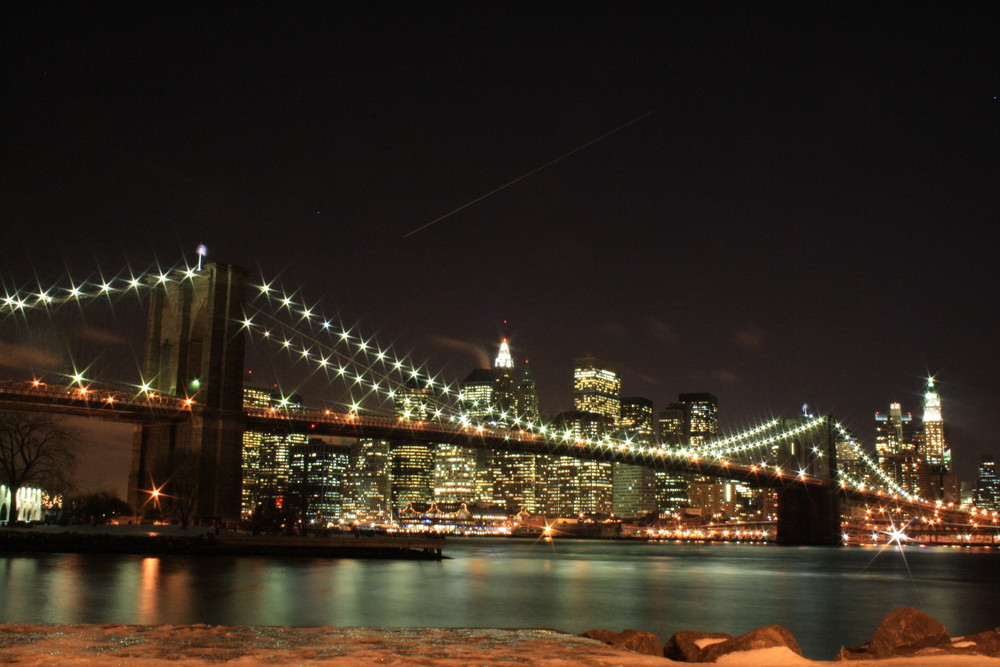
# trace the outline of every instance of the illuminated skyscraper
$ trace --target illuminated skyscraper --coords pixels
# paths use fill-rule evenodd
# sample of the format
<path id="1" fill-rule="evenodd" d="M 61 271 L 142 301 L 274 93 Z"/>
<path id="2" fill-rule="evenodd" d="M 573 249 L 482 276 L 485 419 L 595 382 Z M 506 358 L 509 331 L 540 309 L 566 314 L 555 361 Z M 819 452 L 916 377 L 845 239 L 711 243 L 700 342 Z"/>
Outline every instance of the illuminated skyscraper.
<path id="1" fill-rule="evenodd" d="M 688 447 L 697 450 L 718 436 L 719 429 L 718 408 L 718 399 L 711 393 L 683 393 L 678 395 L 678 405 L 683 407 L 686 417 L 686 433 Z M 700 507 L 705 515 L 734 515 L 736 511 L 736 484 L 701 475 L 690 476 L 688 487 L 688 497 L 692 506 Z"/>
<path id="2" fill-rule="evenodd" d="M 719 432 L 718 405 L 718 399 L 710 393 L 681 393 L 678 398 L 678 403 L 684 407 L 687 417 L 687 424 L 688 446 L 695 450 L 717 436 Z"/>
<path id="3" fill-rule="evenodd" d="M 621 382 L 617 366 L 597 358 L 590 357 L 576 359 L 574 370 L 574 410 L 605 416 L 612 420 L 612 426 L 617 426 L 621 417 Z"/>
<path id="4" fill-rule="evenodd" d="M 573 383 L 575 410 L 559 414 L 553 422 L 553 428 L 570 434 L 574 437 L 597 440 L 615 433 L 621 418 L 620 380 L 616 366 L 600 359 L 589 357 L 575 360 Z M 583 513 L 611 514 L 613 510 L 613 475 L 611 462 L 584 460 L 560 456 L 546 459 L 545 485 L 543 506 L 546 512 L 564 516 Z"/>
<path id="5" fill-rule="evenodd" d="M 655 477 L 657 510 L 661 513 L 674 513 L 680 508 L 689 505 L 688 491 L 691 475 L 682 473 L 660 470 L 655 470 Z M 687 446 L 687 417 L 685 405 L 674 403 L 658 413 L 658 421 L 661 447 L 668 449 L 677 449 Z"/>
<path id="6" fill-rule="evenodd" d="M 435 446 L 433 474 L 433 498 L 435 502 L 445 502 L 470 503 L 476 500 L 476 452 L 474 448 L 445 443 L 440 443 Z"/>
<path id="7" fill-rule="evenodd" d="M 577 420 L 580 437 L 596 440 L 615 434 L 621 421 L 621 381 L 617 365 L 598 358 L 588 357 L 575 360 L 574 368 L 574 407 L 577 412 L 597 415 L 605 419 L 581 418 Z M 577 461 L 580 480 L 580 511 L 607 514 L 613 512 L 613 468 L 611 463 L 600 461 Z"/>
<path id="8" fill-rule="evenodd" d="M 492 369 L 474 369 L 462 384 L 462 410 L 471 417 L 510 428 L 527 423 L 539 423 L 538 398 L 534 379 L 527 366 L 519 373 L 516 368 L 508 341 L 504 337 Z M 537 460 L 536 455 L 482 449 L 477 452 L 476 481 L 478 501 L 495 502 L 505 506 L 509 513 L 516 513 L 522 506 L 531 511 L 536 510 Z"/>
<path id="9" fill-rule="evenodd" d="M 613 509 L 613 484 L 611 463 L 597 461 L 586 461 L 566 456 L 551 457 L 546 466 L 545 482 L 541 492 L 541 505 L 546 514 L 566 517 L 582 514 L 611 514 Z M 613 430 L 612 418 L 602 415 L 579 411 L 567 411 L 557 415 L 550 424 L 551 432 L 558 437 L 567 436 L 570 440 L 585 439 L 599 439 Z"/>
<path id="10" fill-rule="evenodd" d="M 890 404 L 888 415 L 876 412 L 875 416 L 876 424 L 876 452 L 879 458 L 886 456 L 900 453 L 905 450 L 913 449 L 913 440 L 910 428 L 912 417 L 911 413 L 902 414 L 901 403 L 895 402 Z"/>
<path id="11" fill-rule="evenodd" d="M 949 472 L 951 468 L 951 454 L 946 445 L 942 413 L 941 398 L 936 389 L 933 378 L 928 378 L 924 398 L 923 431 L 922 453 L 930 466 L 944 466 Z"/>
<path id="12" fill-rule="evenodd" d="M 391 474 L 392 462 L 389 441 L 381 440 L 361 439 L 352 446 L 350 452 L 347 517 L 365 523 L 387 523 L 391 517 Z"/>
<path id="13" fill-rule="evenodd" d="M 837 469 L 844 479 L 850 480 L 853 485 L 862 484 L 869 485 L 873 483 L 872 474 L 864 460 L 859 438 L 848 430 L 844 428 L 843 435 L 839 435 L 836 442 L 837 462 Z"/>
<path id="14" fill-rule="evenodd" d="M 392 505 L 397 508 L 403 507 L 408 503 L 415 502 L 426 503 L 433 499 L 432 485 L 433 445 L 421 442 L 407 441 L 395 441 L 391 443 L 392 476 Z M 434 416 L 434 397 L 430 386 L 414 378 L 410 378 L 401 389 L 397 389 L 394 399 L 395 414 L 409 421 L 430 421 Z"/>
<path id="15" fill-rule="evenodd" d="M 310 439 L 307 443 L 294 445 L 290 450 L 290 465 L 291 473 L 285 507 L 296 507 L 302 520 L 310 524 L 322 526 L 338 521 L 344 516 L 348 490 L 346 480 L 349 463 L 349 446 L 344 444 L 328 443 L 320 439 Z"/>
<path id="16" fill-rule="evenodd" d="M 259 506 L 281 506 L 291 476 L 290 459 L 290 448 L 309 443 L 308 435 L 300 433 L 267 433 L 246 430 L 243 435 L 242 460 L 242 487 L 241 512 L 244 517 L 251 515 Z M 303 407 L 302 400 L 298 396 L 284 397 L 278 391 L 263 387 L 244 385 L 244 408 L 284 411 L 301 411 Z"/>
<path id="17" fill-rule="evenodd" d="M 976 507 L 994 511 L 1000 511 L 1000 478 L 997 474 L 995 458 L 993 455 L 983 455 L 979 466 L 976 486 L 973 497 L 973 502 Z"/>
<path id="18" fill-rule="evenodd" d="M 912 418 L 910 413 L 903 413 L 899 402 L 892 402 L 886 415 L 876 411 L 876 452 L 880 468 L 888 478 L 901 487 L 908 493 L 917 494 L 921 488 L 919 471 L 924 461 L 923 455 L 917 451 L 917 439 L 911 428 Z"/>
<path id="19" fill-rule="evenodd" d="M 644 516 L 656 510 L 655 480 L 653 470 L 643 466 L 614 463 L 613 468 L 613 505 L 614 513 L 619 516 L 632 517 Z M 622 434 L 637 444 L 647 447 L 655 445 L 655 437 L 653 425 L 653 404 L 649 399 L 638 397 L 621 398 L 621 415 L 620 422 Z"/>
<path id="20" fill-rule="evenodd" d="M 499 409 L 495 408 L 497 391 L 494 370 L 480 368 L 473 370 L 461 384 L 460 403 L 464 414 L 472 421 L 485 423 L 496 422 L 495 414 L 499 414 Z M 479 502 L 492 503 L 494 498 L 494 467 L 493 462 L 495 453 L 486 448 L 478 448 L 469 452 L 472 458 L 474 471 L 473 477 L 474 499 Z"/>

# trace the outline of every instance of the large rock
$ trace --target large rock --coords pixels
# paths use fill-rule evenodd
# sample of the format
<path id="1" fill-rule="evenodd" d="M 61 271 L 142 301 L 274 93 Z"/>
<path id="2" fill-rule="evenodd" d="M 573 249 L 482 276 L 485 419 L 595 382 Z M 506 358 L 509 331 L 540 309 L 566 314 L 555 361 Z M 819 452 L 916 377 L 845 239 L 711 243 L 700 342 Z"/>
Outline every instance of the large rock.
<path id="1" fill-rule="evenodd" d="M 870 656 L 878 659 L 896 656 L 912 655 L 924 649 L 935 648 L 951 648 L 951 639 L 943 624 L 927 614 L 912 607 L 904 607 L 892 611 L 883 618 L 866 647 Z"/>
<path id="2" fill-rule="evenodd" d="M 719 643 L 733 638 L 730 634 L 714 632 L 680 631 L 673 634 L 663 649 L 664 656 L 672 660 L 683 662 L 703 662 L 702 657 L 705 648 L 715 643 Z"/>
<path id="3" fill-rule="evenodd" d="M 594 629 L 584 632 L 583 636 L 623 649 L 639 653 L 656 656 L 663 656 L 663 649 L 661 641 L 657 635 L 633 629 L 626 629 L 619 633 L 602 629 Z"/>
<path id="4" fill-rule="evenodd" d="M 786 647 L 798 655 L 802 654 L 800 647 L 790 631 L 778 625 L 769 625 L 751 631 L 743 635 L 706 647 L 702 654 L 701 662 L 714 662 L 720 657 L 730 653 L 776 647 Z"/>

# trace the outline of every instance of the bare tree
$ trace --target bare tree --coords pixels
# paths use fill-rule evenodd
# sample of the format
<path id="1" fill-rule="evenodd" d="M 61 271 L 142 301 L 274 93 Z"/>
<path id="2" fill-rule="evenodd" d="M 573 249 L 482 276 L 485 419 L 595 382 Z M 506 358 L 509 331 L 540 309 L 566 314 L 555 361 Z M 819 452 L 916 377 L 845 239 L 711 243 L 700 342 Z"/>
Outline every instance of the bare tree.
<path id="1" fill-rule="evenodd" d="M 67 476 L 75 460 L 75 450 L 78 440 L 75 432 L 65 427 L 62 422 L 50 416 L 42 414 L 2 411 L 0 415 L 0 482 L 9 488 L 12 497 L 9 517 L 12 522 L 17 518 L 17 493 L 20 488 L 29 485 L 66 485 Z"/>
<path id="2" fill-rule="evenodd" d="M 182 528 L 187 528 L 195 512 L 200 491 L 200 458 L 196 451 L 185 450 L 174 452 L 173 463 L 173 473 L 169 479 L 164 485 L 168 491 L 166 495 L 171 516 L 181 524 Z"/>

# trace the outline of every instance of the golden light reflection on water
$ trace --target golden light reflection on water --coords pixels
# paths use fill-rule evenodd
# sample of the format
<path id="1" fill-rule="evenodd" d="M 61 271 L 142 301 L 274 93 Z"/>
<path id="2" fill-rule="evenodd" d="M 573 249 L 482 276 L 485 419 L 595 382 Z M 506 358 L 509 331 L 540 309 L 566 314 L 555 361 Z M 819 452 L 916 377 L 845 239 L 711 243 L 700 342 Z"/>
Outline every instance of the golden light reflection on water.
<path id="1" fill-rule="evenodd" d="M 142 559 L 137 609 L 138 615 L 138 622 L 144 624 L 155 624 L 158 616 L 157 602 L 159 597 L 161 558 L 147 557 Z"/>

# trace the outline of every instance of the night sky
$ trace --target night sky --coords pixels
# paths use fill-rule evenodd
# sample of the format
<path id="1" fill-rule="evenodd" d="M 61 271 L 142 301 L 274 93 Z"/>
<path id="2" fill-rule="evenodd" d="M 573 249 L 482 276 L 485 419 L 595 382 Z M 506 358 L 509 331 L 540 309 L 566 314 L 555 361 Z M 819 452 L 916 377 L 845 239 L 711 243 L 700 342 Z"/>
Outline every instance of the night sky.
<path id="1" fill-rule="evenodd" d="M 981 453 L 999 453 L 998 127 L 1000 3 L 750 3 L 424 3 L 405 9 L 377 3 L 298 5 L 291 9 L 225 3 L 8 3 L 0 8 L 3 102 L 0 266 L 5 284 L 56 283 L 65 276 L 192 260 L 197 243 L 207 244 L 212 261 L 237 264 L 280 281 L 457 379 L 494 356 L 500 335 L 509 335 L 518 360 L 531 359 L 546 414 L 570 408 L 573 358 L 595 354 L 622 365 L 624 394 L 648 396 L 659 410 L 683 392 L 713 392 L 725 428 L 739 428 L 774 414 L 795 414 L 803 403 L 836 415 L 871 442 L 874 412 L 897 400 L 919 417 L 924 378 L 932 373 L 941 385 L 947 433 L 961 479 L 971 480 Z M 600 140 L 419 231 L 410 232 L 602 136 Z"/>

